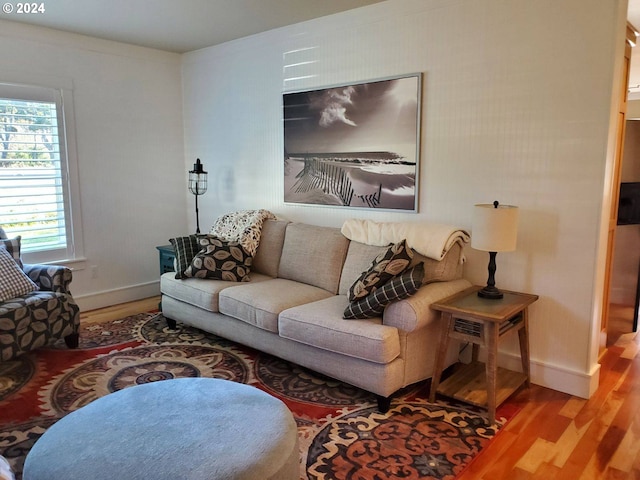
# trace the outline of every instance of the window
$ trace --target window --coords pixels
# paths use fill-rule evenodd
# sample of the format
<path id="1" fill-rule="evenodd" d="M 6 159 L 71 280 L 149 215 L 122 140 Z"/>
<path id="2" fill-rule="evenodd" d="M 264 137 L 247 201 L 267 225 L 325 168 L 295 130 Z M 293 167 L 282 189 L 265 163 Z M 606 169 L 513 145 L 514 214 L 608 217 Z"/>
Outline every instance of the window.
<path id="1" fill-rule="evenodd" d="M 77 185 L 77 177 L 74 173 L 75 161 L 69 154 L 69 118 L 65 104 L 68 100 L 64 89 L 59 89 L 0 84 L 0 223 L 10 237 L 22 235 L 22 250 L 25 261 L 30 263 L 51 262 L 76 259 L 81 253 L 81 243 L 79 233 L 79 217 L 75 211 L 73 186 Z"/>

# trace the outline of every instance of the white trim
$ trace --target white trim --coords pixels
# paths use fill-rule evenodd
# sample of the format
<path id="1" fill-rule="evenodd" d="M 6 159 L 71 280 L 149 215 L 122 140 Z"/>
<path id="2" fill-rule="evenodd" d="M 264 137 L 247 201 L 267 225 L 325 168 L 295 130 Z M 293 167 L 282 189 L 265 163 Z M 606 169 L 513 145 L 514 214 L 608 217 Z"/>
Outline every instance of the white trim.
<path id="1" fill-rule="evenodd" d="M 530 364 L 531 382 L 534 384 L 586 399 L 590 398 L 598 388 L 599 380 L 600 365 L 599 364 L 590 372 L 584 372 L 557 365 L 549 364 L 551 363 L 531 360 Z M 515 354 L 503 352 L 498 352 L 498 364 L 502 367 L 516 371 L 521 371 L 521 361 L 519 353 Z"/>
<path id="2" fill-rule="evenodd" d="M 69 204 L 64 207 L 69 211 L 64 213 L 69 215 L 67 219 L 71 224 L 71 235 L 73 258 L 84 258 L 84 245 L 81 210 L 80 195 L 80 187 L 78 167 L 78 159 L 76 139 L 75 116 L 75 109 L 73 99 L 73 92 L 71 89 L 61 88 L 63 118 L 65 130 L 66 168 L 67 182 L 69 189 L 68 197 L 69 199 Z"/>
<path id="3" fill-rule="evenodd" d="M 119 304 L 143 299 L 160 295 L 160 286 L 159 279 L 155 281 L 108 290 L 85 295 L 73 296 L 79 307 L 81 312 L 107 307 Z"/>
<path id="4" fill-rule="evenodd" d="M 69 257 L 71 261 L 84 258 L 84 246 L 80 198 L 80 187 L 79 180 L 75 122 L 75 109 L 73 99 L 73 81 L 69 78 L 35 74 L 26 72 L 4 71 L 0 75 L 0 87 L 17 98 L 32 99 L 37 99 L 41 97 L 45 100 L 55 102 L 59 116 L 59 128 L 63 128 L 59 136 L 60 140 L 60 154 L 63 182 L 66 190 L 65 213 L 65 221 L 67 225 L 67 247 L 62 257 L 56 255 L 54 251 L 30 252 L 23 252 L 23 258 L 26 263 L 42 263 L 55 262 Z M 49 98 L 53 93 L 53 98 Z"/>

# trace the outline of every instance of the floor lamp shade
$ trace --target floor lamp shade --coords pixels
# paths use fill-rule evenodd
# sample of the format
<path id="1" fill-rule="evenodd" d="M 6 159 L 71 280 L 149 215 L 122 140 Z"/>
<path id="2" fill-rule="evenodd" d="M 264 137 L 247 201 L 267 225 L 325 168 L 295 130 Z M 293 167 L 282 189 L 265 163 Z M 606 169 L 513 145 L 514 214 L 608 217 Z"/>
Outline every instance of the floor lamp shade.
<path id="1" fill-rule="evenodd" d="M 497 200 L 492 204 L 477 204 L 474 208 L 471 246 L 475 249 L 489 252 L 490 258 L 488 268 L 489 274 L 487 285 L 478 292 L 478 296 L 490 299 L 498 299 L 503 298 L 503 294 L 495 286 L 496 256 L 497 252 L 504 252 L 516 250 L 518 218 L 518 208 L 510 205 L 500 205 Z"/>

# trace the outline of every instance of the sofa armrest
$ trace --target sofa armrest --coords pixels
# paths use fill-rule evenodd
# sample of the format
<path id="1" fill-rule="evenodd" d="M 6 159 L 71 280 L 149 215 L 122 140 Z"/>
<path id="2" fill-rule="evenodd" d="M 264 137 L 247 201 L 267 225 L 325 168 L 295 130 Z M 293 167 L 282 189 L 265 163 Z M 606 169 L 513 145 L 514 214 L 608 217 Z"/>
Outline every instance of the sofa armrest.
<path id="1" fill-rule="evenodd" d="M 26 274 L 44 291 L 50 291 L 58 293 L 70 294 L 69 287 L 72 280 L 72 271 L 68 268 L 63 266 L 53 265 L 24 264 L 23 269 Z"/>
<path id="2" fill-rule="evenodd" d="M 383 314 L 383 324 L 395 327 L 406 332 L 410 332 L 422 328 L 440 317 L 440 313 L 430 308 L 431 304 L 465 289 L 472 285 L 467 279 L 458 279 L 449 281 L 431 283 L 423 286 L 413 295 L 405 299 L 393 302 L 387 306 Z"/>

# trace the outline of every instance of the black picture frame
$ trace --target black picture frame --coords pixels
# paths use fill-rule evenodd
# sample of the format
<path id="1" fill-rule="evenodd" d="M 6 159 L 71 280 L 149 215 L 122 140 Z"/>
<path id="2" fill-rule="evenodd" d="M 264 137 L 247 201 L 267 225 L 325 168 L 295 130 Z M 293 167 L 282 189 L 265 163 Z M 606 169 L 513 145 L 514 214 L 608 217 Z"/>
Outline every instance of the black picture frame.
<path id="1" fill-rule="evenodd" d="M 418 203 L 422 74 L 415 73 L 394 77 L 308 90 L 283 93 L 284 155 L 284 203 L 400 211 L 417 213 Z"/>

